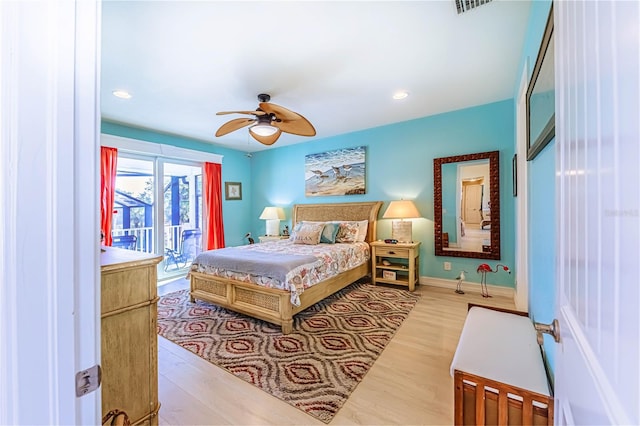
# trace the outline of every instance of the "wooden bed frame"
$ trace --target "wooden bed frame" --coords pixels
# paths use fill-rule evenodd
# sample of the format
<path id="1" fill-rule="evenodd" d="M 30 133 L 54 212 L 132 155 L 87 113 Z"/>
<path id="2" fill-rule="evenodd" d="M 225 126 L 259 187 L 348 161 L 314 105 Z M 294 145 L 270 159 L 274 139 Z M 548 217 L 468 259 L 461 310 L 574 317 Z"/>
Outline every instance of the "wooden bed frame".
<path id="1" fill-rule="evenodd" d="M 234 311 L 282 326 L 282 334 L 292 333 L 293 327 L 293 316 L 370 273 L 370 261 L 357 267 L 330 278 L 307 289 L 300 295 L 301 305 L 296 307 L 290 303 L 290 291 L 263 287 L 253 284 L 197 272 L 190 272 L 190 298 L 192 302 L 196 299 L 205 300 Z M 376 226 L 378 213 L 382 203 L 381 201 L 367 202 L 318 204 L 298 204 L 293 206 L 292 221 L 293 225 L 301 221 L 331 221 L 335 220 L 348 221 L 369 220 L 366 242 L 374 241 L 376 237 Z"/>

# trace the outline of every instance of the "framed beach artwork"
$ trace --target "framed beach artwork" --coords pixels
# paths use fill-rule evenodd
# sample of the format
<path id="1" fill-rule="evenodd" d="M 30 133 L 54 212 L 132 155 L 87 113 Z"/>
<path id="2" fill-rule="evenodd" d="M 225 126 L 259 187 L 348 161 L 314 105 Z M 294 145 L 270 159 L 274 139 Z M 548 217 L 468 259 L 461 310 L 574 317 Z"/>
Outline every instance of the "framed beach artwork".
<path id="1" fill-rule="evenodd" d="M 305 155 L 305 196 L 353 195 L 366 193 L 365 180 L 365 146 L 341 149 L 315 154 Z"/>

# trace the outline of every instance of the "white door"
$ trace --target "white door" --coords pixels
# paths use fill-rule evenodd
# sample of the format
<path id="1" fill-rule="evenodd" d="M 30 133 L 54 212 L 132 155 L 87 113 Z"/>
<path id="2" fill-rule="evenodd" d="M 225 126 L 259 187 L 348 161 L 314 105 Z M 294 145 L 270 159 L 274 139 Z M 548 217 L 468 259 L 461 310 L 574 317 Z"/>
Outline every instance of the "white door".
<path id="1" fill-rule="evenodd" d="M 97 94 L 99 62 L 99 3 L 91 1 L 0 1 L 0 254 L 0 424 L 98 424 L 100 417 L 100 396 L 98 391 L 77 399 L 75 389 L 75 373 L 100 363 L 99 263 L 99 239 L 97 181 L 99 110 Z"/>
<path id="2" fill-rule="evenodd" d="M 556 171 L 558 186 L 558 201 L 557 318 L 560 322 L 561 341 L 556 351 L 555 381 L 556 401 L 556 424 L 640 424 L 639 280 L 640 250 L 640 195 L 638 189 L 640 178 L 640 33 L 640 3 L 619 1 L 554 1 L 556 62 Z"/>
<path id="3" fill-rule="evenodd" d="M 463 203 L 464 221 L 468 224 L 480 224 L 482 218 L 481 214 L 482 192 L 482 185 L 476 184 L 468 184 L 463 181 Z"/>

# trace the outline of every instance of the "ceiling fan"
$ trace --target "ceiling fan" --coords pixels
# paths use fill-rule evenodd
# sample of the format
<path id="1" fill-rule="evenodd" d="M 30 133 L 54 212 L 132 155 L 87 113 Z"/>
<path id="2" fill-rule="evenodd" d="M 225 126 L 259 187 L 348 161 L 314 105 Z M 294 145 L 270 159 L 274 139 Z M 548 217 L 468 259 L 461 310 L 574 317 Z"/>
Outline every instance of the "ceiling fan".
<path id="1" fill-rule="evenodd" d="M 215 136 L 219 137 L 249 125 L 249 132 L 254 139 L 263 144 L 268 145 L 274 144 L 283 132 L 303 136 L 316 136 L 316 131 L 312 124 L 305 118 L 301 115 L 286 108 L 275 104 L 269 103 L 270 95 L 266 94 L 258 94 L 259 106 L 255 111 L 227 111 L 215 113 L 216 115 L 239 114 L 244 114 L 253 115 L 253 118 L 239 118 L 228 121 L 224 124 L 216 131 Z"/>

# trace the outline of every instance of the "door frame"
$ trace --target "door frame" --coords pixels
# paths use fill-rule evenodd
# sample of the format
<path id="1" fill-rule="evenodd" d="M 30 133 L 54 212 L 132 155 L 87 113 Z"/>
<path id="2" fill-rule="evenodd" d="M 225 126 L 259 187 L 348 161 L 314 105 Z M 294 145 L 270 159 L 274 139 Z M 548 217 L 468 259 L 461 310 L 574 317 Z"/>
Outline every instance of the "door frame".
<path id="1" fill-rule="evenodd" d="M 516 276 L 514 301 L 516 308 L 521 311 L 529 311 L 528 254 L 529 235 L 528 230 L 528 169 L 526 127 L 526 94 L 528 86 L 528 59 L 525 60 L 519 86 L 516 107 L 516 172 L 516 198 L 515 202 L 516 216 Z"/>
<path id="2" fill-rule="evenodd" d="M 35 2 L 0 2 L 0 101 L 2 108 L 0 121 L 0 283 L 0 424 L 99 424 L 101 417 L 100 390 L 76 398 L 75 373 L 100 363 L 99 226 L 98 167 L 100 36 L 100 1 L 39 1 Z"/>

